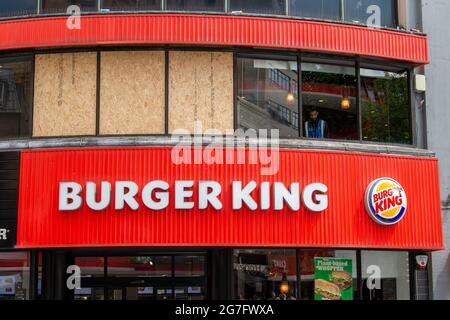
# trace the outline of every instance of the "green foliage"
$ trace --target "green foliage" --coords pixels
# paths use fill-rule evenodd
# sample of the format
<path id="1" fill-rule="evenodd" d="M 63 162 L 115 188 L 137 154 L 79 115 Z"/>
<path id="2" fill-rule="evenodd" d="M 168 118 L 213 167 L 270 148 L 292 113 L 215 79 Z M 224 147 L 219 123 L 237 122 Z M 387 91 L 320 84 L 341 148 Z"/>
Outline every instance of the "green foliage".
<path id="1" fill-rule="evenodd" d="M 362 116 L 363 136 L 364 140 L 371 141 L 407 144 L 411 144 L 411 134 L 410 111 L 408 95 L 408 87 L 406 74 L 398 74 L 386 73 L 386 78 L 380 78 L 373 80 L 369 78 L 363 78 L 362 95 Z M 375 96 L 375 102 L 365 94 L 364 89 L 373 92 Z"/>

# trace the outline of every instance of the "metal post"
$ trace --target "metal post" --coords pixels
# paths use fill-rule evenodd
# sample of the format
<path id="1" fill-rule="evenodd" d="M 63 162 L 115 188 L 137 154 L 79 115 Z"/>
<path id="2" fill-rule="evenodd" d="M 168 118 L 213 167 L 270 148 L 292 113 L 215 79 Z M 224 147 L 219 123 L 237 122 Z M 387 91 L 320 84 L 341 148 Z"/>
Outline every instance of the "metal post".
<path id="1" fill-rule="evenodd" d="M 37 298 L 38 284 L 38 270 L 39 266 L 38 253 L 36 250 L 31 250 L 30 253 L 30 271 L 29 276 L 30 274 L 29 283 L 29 300 L 36 300 Z"/>
<path id="2" fill-rule="evenodd" d="M 41 7 L 42 3 L 41 5 L 41 0 L 37 0 L 37 13 L 38 15 L 41 14 Z"/>
<path id="3" fill-rule="evenodd" d="M 344 0 L 340 0 L 340 10 L 341 20 L 344 21 L 345 21 L 345 5 Z"/>
<path id="4" fill-rule="evenodd" d="M 356 66 L 357 90 L 356 104 L 357 110 L 357 121 L 358 140 L 363 143 L 363 134 L 362 119 L 362 115 L 363 109 L 362 111 L 361 86 L 361 66 L 360 59 L 361 58 L 357 57 L 356 62 Z"/>
<path id="5" fill-rule="evenodd" d="M 289 9 L 290 0 L 285 0 L 285 12 L 286 16 L 290 16 L 290 7 Z"/>

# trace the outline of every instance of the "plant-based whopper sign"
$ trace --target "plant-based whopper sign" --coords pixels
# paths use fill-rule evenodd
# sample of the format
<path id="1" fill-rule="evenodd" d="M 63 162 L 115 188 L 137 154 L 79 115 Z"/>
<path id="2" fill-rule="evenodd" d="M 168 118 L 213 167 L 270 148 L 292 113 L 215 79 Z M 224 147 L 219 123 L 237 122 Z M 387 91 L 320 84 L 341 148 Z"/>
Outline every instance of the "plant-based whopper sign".
<path id="1" fill-rule="evenodd" d="M 324 258 L 315 258 L 315 300 L 353 300 L 352 275 L 352 259 Z"/>

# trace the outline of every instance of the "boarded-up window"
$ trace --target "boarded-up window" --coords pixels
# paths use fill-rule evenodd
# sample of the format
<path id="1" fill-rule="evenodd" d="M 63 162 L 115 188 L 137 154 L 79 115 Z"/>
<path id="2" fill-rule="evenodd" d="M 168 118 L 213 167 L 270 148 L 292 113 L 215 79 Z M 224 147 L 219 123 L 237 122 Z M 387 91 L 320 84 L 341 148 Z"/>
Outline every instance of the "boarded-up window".
<path id="1" fill-rule="evenodd" d="M 101 58 L 101 84 L 100 107 L 100 134 L 105 135 L 136 134 L 163 134 L 165 130 L 165 56 L 163 51 L 126 51 L 122 52 L 103 52 Z"/>
<path id="2" fill-rule="evenodd" d="M 202 130 L 213 129 L 219 129 L 224 135 L 226 129 L 233 129 L 233 58 L 232 53 L 214 52 L 198 52 L 172 51 L 170 54 L 169 77 L 169 132 L 179 129 L 186 129 L 193 133 L 195 120 L 201 122 Z"/>
<path id="3" fill-rule="evenodd" d="M 35 78 L 34 107 L 34 115 L 33 136 L 66 136 L 95 135 L 96 111 L 96 75 L 97 55 L 94 51 L 85 53 L 73 53 L 36 55 Z"/>

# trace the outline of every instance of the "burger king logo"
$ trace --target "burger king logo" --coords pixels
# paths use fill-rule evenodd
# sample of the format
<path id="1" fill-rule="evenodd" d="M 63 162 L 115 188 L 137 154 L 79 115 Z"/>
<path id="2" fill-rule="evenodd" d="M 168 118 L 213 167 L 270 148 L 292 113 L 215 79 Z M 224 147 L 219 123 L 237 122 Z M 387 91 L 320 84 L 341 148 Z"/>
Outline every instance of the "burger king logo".
<path id="1" fill-rule="evenodd" d="M 407 199 L 406 194 L 402 186 L 396 181 L 390 178 L 381 178 L 372 182 L 367 188 L 365 195 L 365 206 L 368 213 L 373 219 L 376 222 L 383 225 L 392 225 L 396 224 L 402 220 L 407 210 Z"/>

